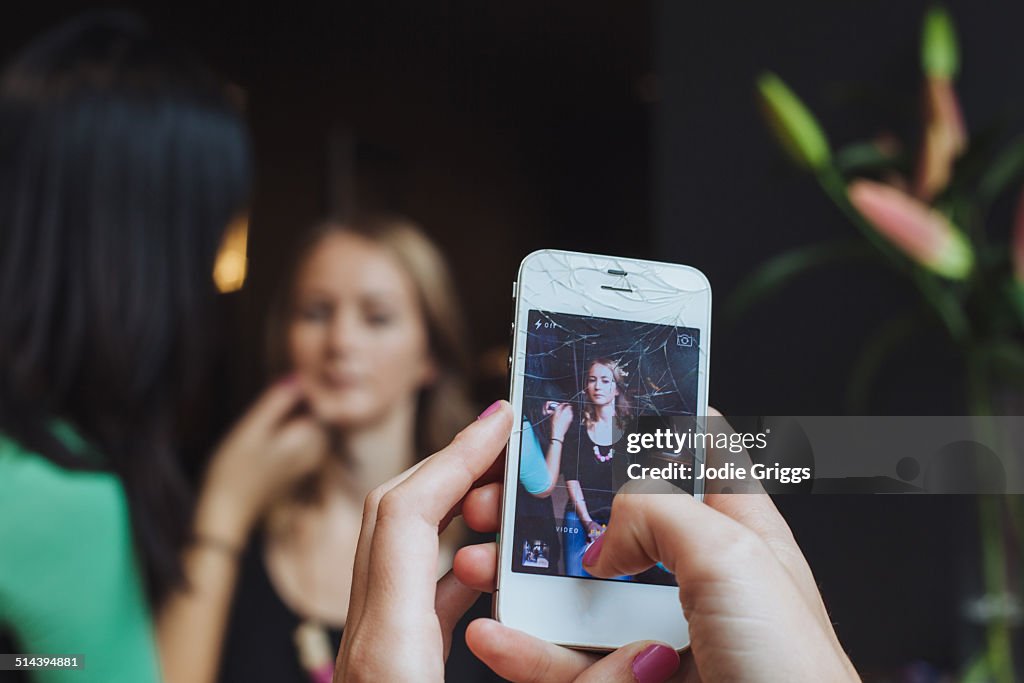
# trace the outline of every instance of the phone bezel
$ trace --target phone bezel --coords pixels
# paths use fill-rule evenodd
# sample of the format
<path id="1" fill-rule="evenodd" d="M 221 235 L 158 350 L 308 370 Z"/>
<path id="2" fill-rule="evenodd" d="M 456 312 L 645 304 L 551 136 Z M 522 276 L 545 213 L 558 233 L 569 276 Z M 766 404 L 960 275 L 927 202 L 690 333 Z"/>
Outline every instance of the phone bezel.
<path id="1" fill-rule="evenodd" d="M 671 310 L 673 323 L 699 329 L 701 342 L 698 373 L 698 414 L 706 415 L 710 340 L 711 287 L 704 273 L 691 266 L 553 250 L 532 252 L 523 260 L 518 273 L 510 368 L 510 400 L 515 412 L 515 428 L 508 444 L 494 616 L 505 624 L 551 642 L 579 648 L 610 650 L 640 639 L 662 640 L 681 650 L 689 644 L 687 628 L 679 607 L 677 587 L 518 573 L 512 571 L 515 514 L 523 383 L 528 314 L 531 309 L 667 325 L 665 312 Z M 635 286 L 631 294 L 601 288 L 608 270 L 629 273 L 619 283 L 662 282 L 693 294 L 681 318 L 677 303 L 646 295 L 646 288 Z M 551 272 L 564 273 L 565 283 L 551 277 Z M 622 276 L 608 275 L 610 281 Z"/>

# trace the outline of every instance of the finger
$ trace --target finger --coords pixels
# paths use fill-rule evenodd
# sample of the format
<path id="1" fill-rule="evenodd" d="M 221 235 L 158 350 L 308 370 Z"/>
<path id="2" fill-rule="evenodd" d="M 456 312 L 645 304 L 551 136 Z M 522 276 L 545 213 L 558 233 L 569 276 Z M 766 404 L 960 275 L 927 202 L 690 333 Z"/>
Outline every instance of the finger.
<path id="1" fill-rule="evenodd" d="M 509 403 L 502 401 L 495 412 L 471 424 L 458 434 L 449 446 L 423 461 L 414 476 L 408 477 L 391 490 L 378 513 L 378 524 L 385 518 L 393 515 L 404 519 L 414 517 L 435 526 L 470 490 L 479 479 L 489 472 L 503 451 L 511 432 L 512 412 Z"/>
<path id="2" fill-rule="evenodd" d="M 454 556 L 452 570 L 461 583 L 479 592 L 493 592 L 496 584 L 497 560 L 497 545 L 493 542 L 466 546 L 458 550 Z"/>
<path id="3" fill-rule="evenodd" d="M 739 491 L 730 481 L 731 492 L 710 491 L 705 493 L 704 502 L 708 505 L 742 524 L 753 531 L 764 540 L 798 581 L 806 583 L 807 579 L 814 583 L 804 559 L 788 526 L 771 499 L 757 480 L 751 479 L 752 489 Z M 733 434 L 731 426 L 715 408 L 709 408 L 708 412 L 715 420 L 715 430 Z M 731 461 L 749 471 L 751 462 L 745 448 L 741 453 L 724 455 Z"/>
<path id="4" fill-rule="evenodd" d="M 513 629 L 491 619 L 477 619 L 469 624 L 466 633 L 466 642 L 470 650 L 496 674 L 515 683 L 556 683 L 573 680 L 597 661 L 598 656 L 561 647 Z"/>
<path id="5" fill-rule="evenodd" d="M 710 494 L 705 499 L 705 503 L 751 530 L 761 538 L 790 575 L 807 603 L 814 608 L 825 621 L 829 622 L 817 585 L 810 568 L 790 529 L 768 494 Z"/>
<path id="6" fill-rule="evenodd" d="M 641 572 L 660 561 L 675 574 L 683 595 L 689 585 L 718 580 L 727 572 L 735 573 L 738 567 L 750 567 L 750 571 L 762 574 L 758 584 L 784 571 L 760 537 L 736 521 L 685 494 L 626 494 L 615 497 L 611 521 L 605 534 L 589 549 L 583 560 L 587 571 L 599 577 L 610 577 Z"/>
<path id="7" fill-rule="evenodd" d="M 790 575 L 805 601 L 823 622 L 831 628 L 830 621 L 811 570 L 788 525 L 769 496 L 756 480 L 750 480 L 755 487 L 746 492 L 718 493 L 706 493 L 704 500 L 706 504 L 728 516 L 754 532 L 765 541 L 775 556 Z M 716 429 L 731 431 L 731 427 L 720 412 L 710 407 L 708 412 L 716 421 Z M 751 463 L 745 449 L 739 456 L 744 462 L 736 463 L 749 469 Z"/>
<path id="8" fill-rule="evenodd" d="M 379 505 L 385 494 L 420 469 L 425 461 L 420 462 L 369 493 L 364 501 L 362 517 L 353 567 L 353 577 L 350 593 L 350 601 L 345 630 L 354 632 L 356 626 L 361 619 L 364 610 L 369 577 L 369 571 L 372 543 L 375 530 Z"/>
<path id="9" fill-rule="evenodd" d="M 681 662 L 680 667 L 676 674 L 673 678 L 673 682 L 686 683 L 704 683 L 700 675 L 698 669 L 692 650 L 692 648 L 683 653 L 680 658 Z"/>
<path id="10" fill-rule="evenodd" d="M 622 682 L 663 683 L 675 674 L 680 666 L 680 656 L 671 646 L 653 641 L 643 641 L 629 644 L 604 657 L 583 672 L 575 679 L 575 683 L 605 683 Z"/>
<path id="11" fill-rule="evenodd" d="M 370 551 L 365 608 L 386 615 L 391 605 L 400 604 L 411 613 L 422 613 L 433 608 L 435 581 L 432 568 L 436 566 L 438 547 L 438 525 L 446 515 L 468 492 L 473 485 L 490 467 L 502 450 L 511 432 L 512 412 L 508 403 L 503 401 L 494 412 L 464 429 L 448 447 L 426 459 L 417 470 L 380 498 Z"/>
<path id="12" fill-rule="evenodd" d="M 435 609 L 441 629 L 444 646 L 444 656 L 446 660 L 450 651 L 452 631 L 457 623 L 465 613 L 475 602 L 480 595 L 480 592 L 462 584 L 453 572 L 449 571 L 437 582 L 435 598 Z"/>
<path id="13" fill-rule="evenodd" d="M 326 431 L 322 425 L 311 417 L 304 416 L 294 418 L 284 423 L 274 435 L 274 443 L 282 450 L 290 454 L 298 454 L 312 460 L 318 461 L 327 455 L 328 436 Z"/>
<path id="14" fill-rule="evenodd" d="M 463 517 L 467 525 L 475 531 L 482 533 L 496 532 L 500 525 L 500 517 L 502 498 L 502 489 L 499 483 L 491 483 L 471 490 L 463 500 L 461 508 Z"/>
<path id="15" fill-rule="evenodd" d="M 292 375 L 273 384 L 262 393 L 243 418 L 241 422 L 251 425 L 272 425 L 281 421 L 297 408 L 304 395 L 302 388 Z"/>
<path id="16" fill-rule="evenodd" d="M 495 480 L 491 475 L 492 469 L 474 483 L 474 487 L 446 514 L 439 524 L 439 530 L 444 531 L 453 519 L 460 516 L 464 517 L 468 526 L 474 530 L 483 533 L 496 532 L 500 525 L 501 491 L 501 475 Z M 504 457 L 498 456 L 502 463 L 502 472 Z M 476 493 L 483 488 L 483 494 Z M 466 511 L 467 501 L 470 509 Z"/>
<path id="17" fill-rule="evenodd" d="M 727 490 L 732 493 L 766 493 L 759 480 L 751 478 L 732 479 L 714 479 L 704 481 L 704 487 L 705 496 Z M 707 449 L 706 454 L 708 466 L 717 467 L 730 463 L 743 468 L 749 472 L 752 465 L 748 452 L 744 449 L 737 453 L 732 452 L 728 447 L 722 448 L 715 445 L 720 441 L 716 438 Z M 732 436 L 735 432 L 725 417 L 716 408 L 708 407 L 707 431 L 714 435 L 723 434 L 727 437 L 724 443 L 733 443 Z"/>
<path id="18" fill-rule="evenodd" d="M 506 451 L 504 447 L 499 455 L 485 473 L 478 478 L 476 485 L 478 486 L 490 483 L 502 482 L 504 478 L 506 458 Z"/>
<path id="19" fill-rule="evenodd" d="M 687 495 L 658 495 L 628 494 L 614 499 L 611 522 L 605 534 L 592 545 L 583 559 L 584 567 L 594 576 L 605 577 L 637 573 L 660 561 L 677 577 L 681 604 L 693 627 L 697 605 L 716 600 L 715 596 L 728 593 L 731 604 L 745 605 L 752 610 L 747 619 L 752 623 L 760 619 L 770 622 L 785 611 L 783 606 L 800 604 L 822 628 L 816 635 L 825 635 L 828 645 L 841 654 L 841 648 L 818 596 L 810 597 L 806 588 L 800 586 L 763 539 L 744 525 Z M 791 618 L 800 619 L 792 612 Z"/>
<path id="20" fill-rule="evenodd" d="M 371 545 L 375 529 L 380 502 L 387 493 L 419 471 L 429 458 L 419 462 L 393 479 L 371 492 L 364 502 L 363 516 L 357 545 L 349 612 L 349 623 L 359 619 L 362 613 L 366 598 Z M 504 457 L 498 457 L 496 465 L 487 470 L 478 481 L 487 481 L 493 478 L 500 482 L 504 468 Z M 439 526 L 443 529 L 454 515 L 449 512 Z"/>

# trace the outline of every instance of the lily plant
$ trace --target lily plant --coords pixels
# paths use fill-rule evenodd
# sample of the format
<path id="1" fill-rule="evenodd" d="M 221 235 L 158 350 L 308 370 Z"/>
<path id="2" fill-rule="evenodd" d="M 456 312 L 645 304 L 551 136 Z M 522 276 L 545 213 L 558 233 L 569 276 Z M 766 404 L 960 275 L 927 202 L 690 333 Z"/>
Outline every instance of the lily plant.
<path id="1" fill-rule="evenodd" d="M 920 141 L 911 160 L 891 135 L 834 150 L 816 117 L 776 73 L 763 73 L 757 83 L 759 102 L 769 127 L 791 161 L 810 174 L 861 234 L 854 239 L 808 246 L 778 255 L 754 271 L 733 294 L 733 315 L 807 271 L 857 255 L 883 262 L 902 274 L 919 293 L 922 307 L 881 326 L 863 348 L 847 396 L 854 413 L 866 408 L 871 380 L 889 354 L 923 325 L 938 323 L 964 358 L 966 385 L 965 407 L 980 420 L 978 429 L 992 431 L 997 388 L 1024 387 L 1024 197 L 1024 136 L 996 148 L 990 135 L 969 136 L 955 88 L 961 62 L 954 24 L 947 10 L 937 6 L 926 13 L 922 28 L 920 59 L 923 76 Z M 977 602 L 985 604 L 983 650 L 967 663 L 962 674 L 965 681 L 1014 681 L 1012 622 L 1020 616 L 1020 586 L 1006 559 L 1020 555 L 1023 516 L 1016 497 L 978 496 L 983 595 Z M 997 198 L 1013 193 L 1018 197 L 1009 244 L 995 243 L 989 234 L 990 210 Z"/>

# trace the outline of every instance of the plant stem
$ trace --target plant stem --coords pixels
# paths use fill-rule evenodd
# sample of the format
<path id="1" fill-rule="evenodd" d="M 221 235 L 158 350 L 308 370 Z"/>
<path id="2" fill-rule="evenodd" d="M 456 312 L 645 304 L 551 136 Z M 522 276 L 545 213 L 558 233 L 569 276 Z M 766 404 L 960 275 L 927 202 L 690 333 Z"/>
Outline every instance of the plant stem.
<path id="1" fill-rule="evenodd" d="M 984 598 L 1005 599 L 1008 593 L 1006 570 L 1004 526 L 1002 511 L 1002 496 L 990 494 L 977 496 L 979 533 L 981 541 Z M 982 353 L 968 346 L 967 355 L 968 400 L 975 427 L 976 437 L 985 442 L 993 443 L 997 430 L 992 415 L 991 388 L 988 381 L 987 364 Z M 1005 611 L 994 617 L 990 617 L 986 627 L 986 657 L 989 673 L 998 683 L 1014 683 L 1014 670 L 1010 626 Z"/>

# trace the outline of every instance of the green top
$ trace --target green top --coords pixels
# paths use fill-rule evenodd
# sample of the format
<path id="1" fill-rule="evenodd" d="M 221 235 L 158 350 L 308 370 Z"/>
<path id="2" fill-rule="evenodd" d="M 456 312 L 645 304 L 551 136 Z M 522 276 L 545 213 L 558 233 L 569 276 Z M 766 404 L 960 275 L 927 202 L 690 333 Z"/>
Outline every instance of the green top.
<path id="1" fill-rule="evenodd" d="M 35 671 L 33 680 L 43 683 L 146 682 L 161 680 L 151 618 L 134 552 L 127 500 L 119 479 L 111 473 L 67 470 L 0 435 L 0 629 L 11 632 L 21 653 L 41 655 L 83 655 L 85 667 L 79 670 Z M 88 449 L 70 431 L 59 427 L 55 431 L 71 446 L 89 458 Z"/>

